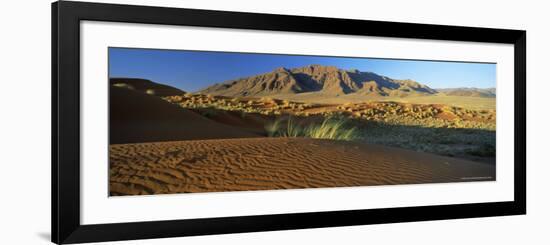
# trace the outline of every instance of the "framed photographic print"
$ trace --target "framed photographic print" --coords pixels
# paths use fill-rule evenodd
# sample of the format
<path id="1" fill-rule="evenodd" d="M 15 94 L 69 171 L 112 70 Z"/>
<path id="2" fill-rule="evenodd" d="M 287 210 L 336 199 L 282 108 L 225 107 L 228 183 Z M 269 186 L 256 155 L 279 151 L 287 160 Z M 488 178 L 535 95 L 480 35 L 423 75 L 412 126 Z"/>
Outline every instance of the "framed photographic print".
<path id="1" fill-rule="evenodd" d="M 58 244 L 340 226 L 526 214 L 525 120 L 526 31 L 405 23 L 231 12 L 61 1 L 52 4 L 52 241 Z"/>

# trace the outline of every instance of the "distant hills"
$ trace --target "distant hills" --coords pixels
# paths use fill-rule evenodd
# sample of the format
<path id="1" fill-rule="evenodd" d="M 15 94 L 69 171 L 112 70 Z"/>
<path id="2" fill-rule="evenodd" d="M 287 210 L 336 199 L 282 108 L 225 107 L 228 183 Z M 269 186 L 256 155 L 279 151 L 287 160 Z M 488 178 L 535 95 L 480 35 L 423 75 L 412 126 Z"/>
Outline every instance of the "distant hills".
<path id="1" fill-rule="evenodd" d="M 482 97 L 496 97 L 496 88 L 447 88 L 445 89 L 437 89 L 437 91 L 446 95 L 453 96 L 461 96 Z"/>
<path id="2" fill-rule="evenodd" d="M 364 72 L 357 70 L 343 70 L 333 66 L 310 65 L 303 67 L 290 69 L 284 68 L 275 69 L 274 71 L 254 76 L 232 80 L 210 86 L 200 91 L 200 93 L 235 97 L 254 96 L 261 96 L 285 94 L 314 93 L 325 96 L 335 96 L 351 94 L 370 96 L 391 96 L 404 97 L 414 95 L 424 95 L 437 94 L 436 90 L 412 80 L 402 80 L 394 79 L 376 74 L 371 72 Z"/>

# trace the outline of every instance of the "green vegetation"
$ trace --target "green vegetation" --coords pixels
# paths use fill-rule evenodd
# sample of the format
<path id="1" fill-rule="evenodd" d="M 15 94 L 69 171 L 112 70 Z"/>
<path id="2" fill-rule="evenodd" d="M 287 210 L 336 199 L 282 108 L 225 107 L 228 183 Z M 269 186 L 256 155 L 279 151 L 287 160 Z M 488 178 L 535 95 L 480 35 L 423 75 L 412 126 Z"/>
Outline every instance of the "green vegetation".
<path id="1" fill-rule="evenodd" d="M 494 157 L 496 153 L 496 147 L 493 141 L 489 143 L 485 143 L 473 149 L 468 149 L 466 153 L 467 153 L 474 156 L 483 157 Z"/>
<path id="2" fill-rule="evenodd" d="M 480 129 L 454 128 L 434 128 L 417 126 L 395 125 L 373 122 L 358 128 L 358 137 L 361 137 L 365 142 L 403 148 L 421 152 L 433 153 L 447 156 L 464 158 L 477 161 L 480 160 L 490 162 L 494 160 L 496 149 L 496 135 L 495 131 Z"/>
<path id="3" fill-rule="evenodd" d="M 171 96 L 163 97 L 164 100 L 178 105 L 184 108 L 192 109 L 211 108 L 228 111 L 235 111 L 243 113 L 257 113 L 268 116 L 273 115 L 280 115 L 284 113 L 289 114 L 303 114 L 303 111 L 312 106 L 308 104 L 299 103 L 280 100 L 276 100 L 271 98 L 265 97 L 257 99 L 245 99 L 206 95 L 197 94 L 195 95 L 187 93 L 181 96 Z"/>
<path id="4" fill-rule="evenodd" d="M 282 121 L 281 119 L 277 119 L 265 125 L 265 129 L 269 137 L 276 137 L 280 135 L 281 126 L 283 122 Z"/>
<path id="5" fill-rule="evenodd" d="M 344 140 L 348 141 L 357 139 L 357 130 L 353 127 L 349 128 L 345 127 L 346 121 L 342 119 L 327 118 L 319 125 L 312 125 L 305 130 L 307 137 L 323 139 L 327 139 Z"/>
<path id="6" fill-rule="evenodd" d="M 392 125 L 400 125 L 417 126 L 433 128 L 466 128 L 496 130 L 496 111 L 491 109 L 476 110 L 438 104 L 411 104 L 391 101 L 377 102 L 351 103 L 328 105 L 294 102 L 286 100 L 279 100 L 266 97 L 260 98 L 234 98 L 196 94 L 185 94 L 181 96 L 168 96 L 163 99 L 185 108 L 197 110 L 214 108 L 220 110 L 240 112 L 243 118 L 248 114 L 255 113 L 267 116 L 283 116 L 287 115 L 299 117 L 320 116 L 327 118 L 337 116 L 352 119 L 360 119 L 370 122 L 379 122 Z M 428 98 L 437 96 L 424 96 Z"/>
<path id="7" fill-rule="evenodd" d="M 300 125 L 297 121 L 293 121 L 291 117 L 286 119 L 286 123 L 281 119 L 277 119 L 271 123 L 268 123 L 265 128 L 269 137 L 303 137 L 321 139 L 344 140 L 349 141 L 358 139 L 356 128 L 347 126 L 345 119 L 331 118 L 326 118 L 320 123 L 312 123 L 304 126 Z"/>
<path id="8" fill-rule="evenodd" d="M 168 96 L 162 98 L 170 102 L 199 113 L 204 116 L 215 120 L 218 112 L 233 111 L 241 120 L 257 123 L 262 121 L 267 137 L 305 137 L 322 139 L 345 140 L 355 140 L 369 143 L 385 145 L 448 156 L 465 158 L 478 161 L 494 161 L 496 145 L 496 109 L 478 109 L 466 108 L 441 104 L 415 104 L 392 101 L 387 101 L 333 104 L 303 103 L 290 100 L 280 100 L 267 97 L 259 98 L 235 98 L 188 93 L 180 96 Z M 423 96 L 435 98 L 437 96 Z M 471 101 L 480 101 L 475 98 Z"/>

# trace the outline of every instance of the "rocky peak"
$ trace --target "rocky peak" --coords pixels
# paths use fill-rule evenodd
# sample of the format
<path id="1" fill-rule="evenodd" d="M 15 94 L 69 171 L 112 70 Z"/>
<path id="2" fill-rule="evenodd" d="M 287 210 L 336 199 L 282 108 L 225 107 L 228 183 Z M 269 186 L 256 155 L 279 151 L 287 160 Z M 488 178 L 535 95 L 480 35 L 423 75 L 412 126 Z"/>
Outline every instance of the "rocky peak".
<path id="1" fill-rule="evenodd" d="M 287 73 L 290 71 L 288 70 L 284 67 L 279 67 L 275 69 L 274 72 L 279 73 Z"/>
<path id="2" fill-rule="evenodd" d="M 201 91 L 201 93 L 208 93 L 227 96 L 258 96 L 308 92 L 315 92 L 324 94 L 328 96 L 343 95 L 353 93 L 365 95 L 386 96 L 391 95 L 393 90 L 399 90 L 401 96 L 406 96 L 409 94 L 432 94 L 437 92 L 428 87 L 411 80 L 396 80 L 370 72 L 362 72 L 356 69 L 348 71 L 340 69 L 334 66 L 325 66 L 317 64 L 307 66 L 289 69 L 282 67 L 277 68 L 271 72 L 245 78 L 234 80 L 230 83 L 223 83 L 225 86 L 215 85 L 211 86 Z"/>

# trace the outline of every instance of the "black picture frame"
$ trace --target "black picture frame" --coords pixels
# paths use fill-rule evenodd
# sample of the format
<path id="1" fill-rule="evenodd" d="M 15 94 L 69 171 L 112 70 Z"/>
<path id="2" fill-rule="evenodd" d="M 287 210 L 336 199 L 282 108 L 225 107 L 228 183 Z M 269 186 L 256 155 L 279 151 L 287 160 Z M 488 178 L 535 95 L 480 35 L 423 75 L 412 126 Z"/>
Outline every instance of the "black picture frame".
<path id="1" fill-rule="evenodd" d="M 51 226 L 52 242 L 60 244 L 201 235 L 327 227 L 464 218 L 526 214 L 526 31 L 514 30 L 389 22 L 280 15 L 233 12 L 124 5 L 61 1 L 52 4 L 52 168 L 52 221 Z M 426 39 L 514 44 L 515 125 L 514 136 L 515 154 L 514 165 L 514 201 L 499 202 L 374 209 L 304 213 L 176 220 L 88 225 L 80 225 L 80 60 L 80 22 L 84 20 L 227 28 L 314 33 Z"/>

